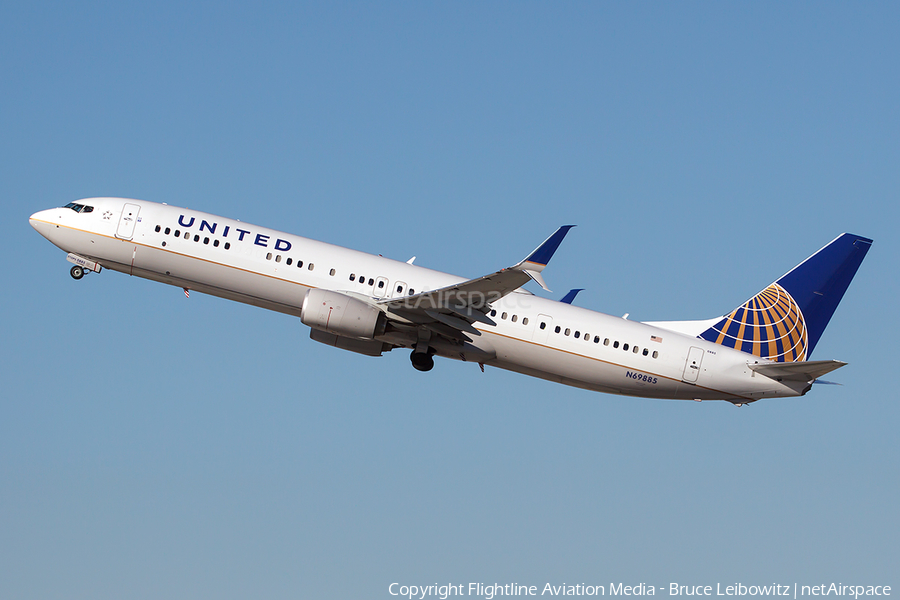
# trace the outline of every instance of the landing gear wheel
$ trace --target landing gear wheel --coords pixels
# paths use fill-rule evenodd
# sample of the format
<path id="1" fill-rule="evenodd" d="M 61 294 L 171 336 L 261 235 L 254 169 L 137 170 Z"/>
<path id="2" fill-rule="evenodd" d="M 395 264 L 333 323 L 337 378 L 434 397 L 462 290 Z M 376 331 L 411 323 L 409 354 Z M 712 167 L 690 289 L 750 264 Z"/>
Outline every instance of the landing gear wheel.
<path id="1" fill-rule="evenodd" d="M 76 266 L 71 267 L 70 274 L 74 279 L 79 280 L 84 276 L 85 272 L 82 266 Z"/>
<path id="2" fill-rule="evenodd" d="M 422 352 L 411 352 L 410 359 L 413 367 L 420 371 L 426 372 L 431 370 L 434 366 L 434 359 L 430 354 Z"/>

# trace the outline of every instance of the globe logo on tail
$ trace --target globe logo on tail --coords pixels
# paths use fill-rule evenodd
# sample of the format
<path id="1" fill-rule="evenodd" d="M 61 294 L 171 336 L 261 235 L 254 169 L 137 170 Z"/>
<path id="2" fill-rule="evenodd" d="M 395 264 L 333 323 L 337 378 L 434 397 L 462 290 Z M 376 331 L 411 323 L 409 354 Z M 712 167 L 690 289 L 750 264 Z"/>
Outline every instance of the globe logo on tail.
<path id="1" fill-rule="evenodd" d="M 802 361 L 806 359 L 808 344 L 807 330 L 804 318 L 799 306 L 789 293 L 777 283 L 774 283 L 726 316 L 718 323 L 700 335 L 701 338 L 773 361 L 786 362 Z"/>

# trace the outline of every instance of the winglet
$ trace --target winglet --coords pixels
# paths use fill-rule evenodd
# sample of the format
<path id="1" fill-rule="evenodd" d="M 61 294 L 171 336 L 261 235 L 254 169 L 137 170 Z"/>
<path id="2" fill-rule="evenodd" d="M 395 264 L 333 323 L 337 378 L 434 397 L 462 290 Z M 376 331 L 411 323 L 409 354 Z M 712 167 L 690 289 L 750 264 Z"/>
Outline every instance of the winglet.
<path id="1" fill-rule="evenodd" d="M 562 303 L 572 304 L 572 303 L 579 292 L 585 290 L 582 288 L 571 289 L 560 301 Z"/>
<path id="2" fill-rule="evenodd" d="M 524 272 L 543 288 L 546 291 L 551 291 L 547 286 L 540 274 L 560 245 L 562 241 L 568 232 L 575 225 L 566 225 L 559 228 L 526 258 L 512 268 Z"/>
<path id="3" fill-rule="evenodd" d="M 566 225 L 560 227 L 537 248 L 525 259 L 516 266 L 519 270 L 540 272 L 548 263 L 568 232 L 575 225 Z"/>

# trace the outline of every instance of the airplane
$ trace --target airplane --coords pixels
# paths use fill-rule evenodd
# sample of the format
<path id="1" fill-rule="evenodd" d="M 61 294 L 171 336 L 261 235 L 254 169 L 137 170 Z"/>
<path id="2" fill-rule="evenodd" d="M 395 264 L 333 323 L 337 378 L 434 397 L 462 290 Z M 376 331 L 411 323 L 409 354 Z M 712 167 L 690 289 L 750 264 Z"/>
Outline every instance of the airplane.
<path id="1" fill-rule="evenodd" d="M 194 210 L 152 202 L 119 198 L 89 198 L 32 214 L 29 222 L 41 235 L 67 253 L 73 279 L 107 269 L 183 288 L 272 310 L 299 318 L 316 342 L 368 356 L 379 356 L 396 349 L 409 349 L 412 366 L 421 372 L 433 369 L 434 355 L 494 367 L 584 389 L 613 394 L 662 399 L 723 400 L 739 406 L 767 398 L 803 396 L 821 376 L 847 364 L 836 360 L 808 360 L 873 241 L 845 232 L 747 301 L 723 316 L 701 321 L 638 322 L 572 305 L 575 289 L 560 301 L 544 298 L 522 289 L 531 280 L 549 292 L 541 274 L 573 225 L 562 226 L 517 264 L 475 279 L 467 279 L 404 262 L 370 254 Z"/>

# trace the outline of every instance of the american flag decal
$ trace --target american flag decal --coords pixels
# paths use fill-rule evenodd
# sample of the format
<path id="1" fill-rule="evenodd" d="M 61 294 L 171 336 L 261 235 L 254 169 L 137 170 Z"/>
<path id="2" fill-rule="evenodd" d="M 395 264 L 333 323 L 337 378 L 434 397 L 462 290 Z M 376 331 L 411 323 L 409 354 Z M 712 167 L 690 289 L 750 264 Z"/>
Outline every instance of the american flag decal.
<path id="1" fill-rule="evenodd" d="M 660 343 L 663 341 L 661 337 L 653 335 L 650 338 L 651 341 Z"/>
<path id="2" fill-rule="evenodd" d="M 188 297 L 189 299 L 189 289 L 187 288 L 183 288 L 184 293 L 187 299 Z"/>

